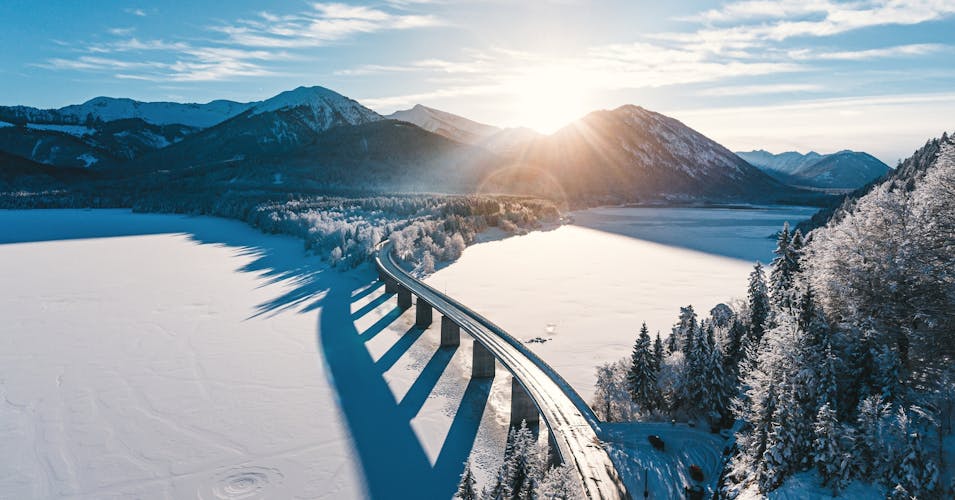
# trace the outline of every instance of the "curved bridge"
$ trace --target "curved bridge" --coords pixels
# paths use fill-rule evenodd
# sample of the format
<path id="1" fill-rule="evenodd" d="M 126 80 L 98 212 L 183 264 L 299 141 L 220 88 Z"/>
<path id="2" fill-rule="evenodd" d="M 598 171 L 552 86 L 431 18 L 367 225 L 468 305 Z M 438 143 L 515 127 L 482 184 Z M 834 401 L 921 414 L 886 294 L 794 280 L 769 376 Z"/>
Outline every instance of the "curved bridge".
<path id="1" fill-rule="evenodd" d="M 392 244 L 386 241 L 381 246 L 376 257 L 376 265 L 387 292 L 397 293 L 399 308 L 411 308 L 413 296 L 417 297 L 416 306 L 416 325 L 423 326 L 431 325 L 433 308 L 442 314 L 441 346 L 458 346 L 462 329 L 474 338 L 472 377 L 493 377 L 496 359 L 512 374 L 511 423 L 518 424 L 522 419 L 534 424 L 542 418 L 549 432 L 551 452 L 554 459 L 570 466 L 576 473 L 583 490 L 589 499 L 630 499 L 629 495 L 610 458 L 599 442 L 596 432 L 599 421 L 586 403 L 561 376 L 519 341 L 485 318 L 460 303 L 412 277 L 398 265 L 394 258 Z"/>

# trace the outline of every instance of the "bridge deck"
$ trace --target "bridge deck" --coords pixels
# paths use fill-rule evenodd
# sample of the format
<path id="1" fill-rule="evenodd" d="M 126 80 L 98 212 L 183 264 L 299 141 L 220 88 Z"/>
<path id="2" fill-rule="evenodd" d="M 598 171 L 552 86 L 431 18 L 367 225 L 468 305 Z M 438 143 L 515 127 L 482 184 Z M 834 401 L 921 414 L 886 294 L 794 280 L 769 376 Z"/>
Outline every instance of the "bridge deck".
<path id="1" fill-rule="evenodd" d="M 585 494 L 592 499 L 626 499 L 630 497 L 609 456 L 602 447 L 595 431 L 598 421 L 591 410 L 575 391 L 551 368 L 522 344 L 500 328 L 470 309 L 409 275 L 394 261 L 391 243 L 385 243 L 375 259 L 379 270 L 453 321 L 490 351 L 528 393 L 535 403 L 556 445 L 556 453 L 563 463 L 568 464 L 576 471 Z"/>

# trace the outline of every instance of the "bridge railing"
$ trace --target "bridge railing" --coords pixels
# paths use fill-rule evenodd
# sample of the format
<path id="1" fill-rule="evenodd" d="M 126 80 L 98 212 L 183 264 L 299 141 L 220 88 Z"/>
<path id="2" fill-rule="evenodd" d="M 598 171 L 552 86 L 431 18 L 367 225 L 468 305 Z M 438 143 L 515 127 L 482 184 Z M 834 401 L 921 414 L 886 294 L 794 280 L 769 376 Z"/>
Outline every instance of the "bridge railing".
<path id="1" fill-rule="evenodd" d="M 390 241 L 386 241 L 380 244 L 379 253 L 383 250 L 394 266 L 404 273 L 404 278 L 415 281 L 418 285 L 427 289 L 455 307 L 465 312 L 475 320 L 490 330 L 516 348 L 539 368 L 545 372 L 568 396 L 595 431 L 599 432 L 599 425 L 600 421 L 589 405 L 576 391 L 556 370 L 520 341 L 482 315 L 463 304 L 408 274 L 395 259 L 393 248 Z M 379 256 L 376 256 L 376 266 L 388 274 L 392 274 L 380 264 Z M 433 308 L 437 306 L 429 303 Z"/>

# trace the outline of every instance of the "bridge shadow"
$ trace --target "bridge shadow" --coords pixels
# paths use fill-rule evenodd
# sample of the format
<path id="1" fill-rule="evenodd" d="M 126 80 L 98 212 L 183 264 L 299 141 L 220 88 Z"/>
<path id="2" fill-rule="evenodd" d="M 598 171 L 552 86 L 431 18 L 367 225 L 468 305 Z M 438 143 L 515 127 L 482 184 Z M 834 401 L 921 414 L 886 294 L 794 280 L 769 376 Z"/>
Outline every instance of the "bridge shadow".
<path id="1" fill-rule="evenodd" d="M 471 453 L 490 394 L 490 381 L 471 380 L 464 390 L 440 450 L 433 462 L 411 424 L 449 367 L 456 350 L 435 349 L 399 402 L 384 375 L 412 347 L 420 354 L 423 329 L 413 327 L 397 337 L 379 360 L 375 360 L 367 343 L 374 338 L 379 348 L 382 341 L 378 336 L 401 321 L 403 311 L 396 307 L 386 310 L 390 294 L 384 294 L 370 269 L 340 272 L 303 253 L 302 240 L 289 237 L 265 235 L 240 222 L 206 217 L 131 214 L 127 211 L 101 211 L 81 217 L 82 211 L 59 211 L 53 216 L 32 211 L 28 223 L 4 225 L 18 230 L 10 232 L 0 231 L 0 244 L 176 233 L 198 244 L 226 247 L 236 256 L 246 257 L 248 261 L 234 271 L 256 275 L 264 286 L 274 284 L 283 287 L 277 295 L 257 305 L 248 318 L 266 318 L 279 314 L 316 313 L 316 344 L 329 380 L 337 395 L 338 409 L 348 429 L 355 457 L 362 470 L 367 496 L 374 499 L 446 499 L 454 496 L 464 462 Z M 383 316 L 359 333 L 354 320 L 385 310 Z M 353 313 L 352 306 L 367 300 Z"/>
<path id="2" fill-rule="evenodd" d="M 437 349 L 401 401 L 397 401 L 383 374 L 415 343 L 425 330 L 414 326 L 400 336 L 376 362 L 366 346 L 369 329 L 360 333 L 350 318 L 349 310 L 352 303 L 350 290 L 332 288 L 320 302 L 318 338 L 330 374 L 339 395 L 340 408 L 350 429 L 355 449 L 360 459 L 370 498 L 445 499 L 454 496 L 465 459 L 470 455 L 490 393 L 490 382 L 471 382 L 466 389 L 437 458 L 433 465 L 410 423 L 436 386 L 454 354 L 454 349 Z M 388 327 L 379 320 L 370 330 L 380 331 Z M 394 309 L 384 317 L 394 314 Z"/>

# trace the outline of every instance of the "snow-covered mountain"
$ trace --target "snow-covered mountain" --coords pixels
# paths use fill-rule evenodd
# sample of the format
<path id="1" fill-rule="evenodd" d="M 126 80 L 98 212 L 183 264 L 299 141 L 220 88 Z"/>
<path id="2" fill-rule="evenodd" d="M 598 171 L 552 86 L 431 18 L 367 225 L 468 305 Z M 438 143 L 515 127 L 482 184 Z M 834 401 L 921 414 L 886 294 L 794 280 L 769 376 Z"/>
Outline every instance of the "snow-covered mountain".
<path id="1" fill-rule="evenodd" d="M 142 102 L 126 98 L 97 97 L 80 104 L 67 106 L 57 109 L 41 109 L 25 106 L 0 106 L 0 120 L 16 123 L 32 123 L 94 126 L 93 121 L 105 122 L 129 119 L 139 119 L 151 125 L 166 125 L 177 124 L 198 129 L 212 126 L 245 111 L 258 103 L 241 103 L 225 100 L 216 100 L 205 104 L 165 102 Z"/>
<path id="2" fill-rule="evenodd" d="M 318 86 L 308 87 L 300 87 L 293 90 L 283 92 L 274 97 L 252 106 L 247 118 L 270 113 L 294 113 L 295 118 L 300 120 L 315 132 L 321 132 L 336 126 L 347 125 L 358 125 L 383 119 L 379 114 L 351 99 L 326 88 Z"/>
<path id="3" fill-rule="evenodd" d="M 428 131 L 465 144 L 478 144 L 501 130 L 497 127 L 480 123 L 454 114 L 418 104 L 411 109 L 397 111 L 384 117 L 414 124 Z"/>
<path id="4" fill-rule="evenodd" d="M 736 152 L 736 154 L 754 166 L 762 170 L 777 172 L 784 174 L 791 174 L 822 159 L 826 155 L 822 155 L 813 151 L 803 154 L 793 151 L 774 154 L 765 150 L 755 150 L 747 152 Z"/>
<path id="5" fill-rule="evenodd" d="M 458 142 L 479 146 L 495 153 L 508 153 L 533 140 L 542 136 L 531 129 L 522 127 L 510 128 L 501 128 L 477 122 L 455 114 L 418 104 L 408 110 L 401 110 L 385 116 L 385 118 L 402 121 L 416 125 L 428 131 Z"/>
<path id="6" fill-rule="evenodd" d="M 883 176 L 890 171 L 889 167 L 868 153 L 845 150 L 830 154 L 788 152 L 773 154 L 763 150 L 747 152 L 737 152 L 739 156 L 782 182 L 792 185 L 831 189 L 855 189 Z"/>
<path id="7" fill-rule="evenodd" d="M 541 187 L 558 183 L 548 189 L 562 191 L 558 195 L 571 199 L 608 202 L 719 200 L 769 200 L 782 194 L 791 194 L 793 190 L 782 185 L 717 143 L 672 118 L 631 104 L 616 109 L 593 112 L 551 135 L 533 141 L 514 156 L 515 175 L 526 182 L 534 170 L 542 173 L 535 180 Z"/>
<path id="8" fill-rule="evenodd" d="M 336 127 L 361 125 L 376 122 L 384 118 L 355 101 L 326 88 L 317 87 L 300 87 L 283 93 L 254 105 L 244 112 L 221 123 L 193 134 L 178 143 L 154 152 L 143 159 L 141 167 L 149 168 L 161 166 L 184 167 L 206 164 L 247 160 L 261 158 L 265 161 L 276 155 L 293 151 L 314 141 L 318 135 Z"/>
<path id="9" fill-rule="evenodd" d="M 205 104 L 164 102 L 141 102 L 126 98 L 97 97 L 79 105 L 70 105 L 58 110 L 62 116 L 75 117 L 81 124 L 89 116 L 104 121 L 137 118 L 154 125 L 162 125 L 179 124 L 197 128 L 205 128 L 217 124 L 250 108 L 256 103 L 242 103 L 226 100 L 216 100 Z"/>

